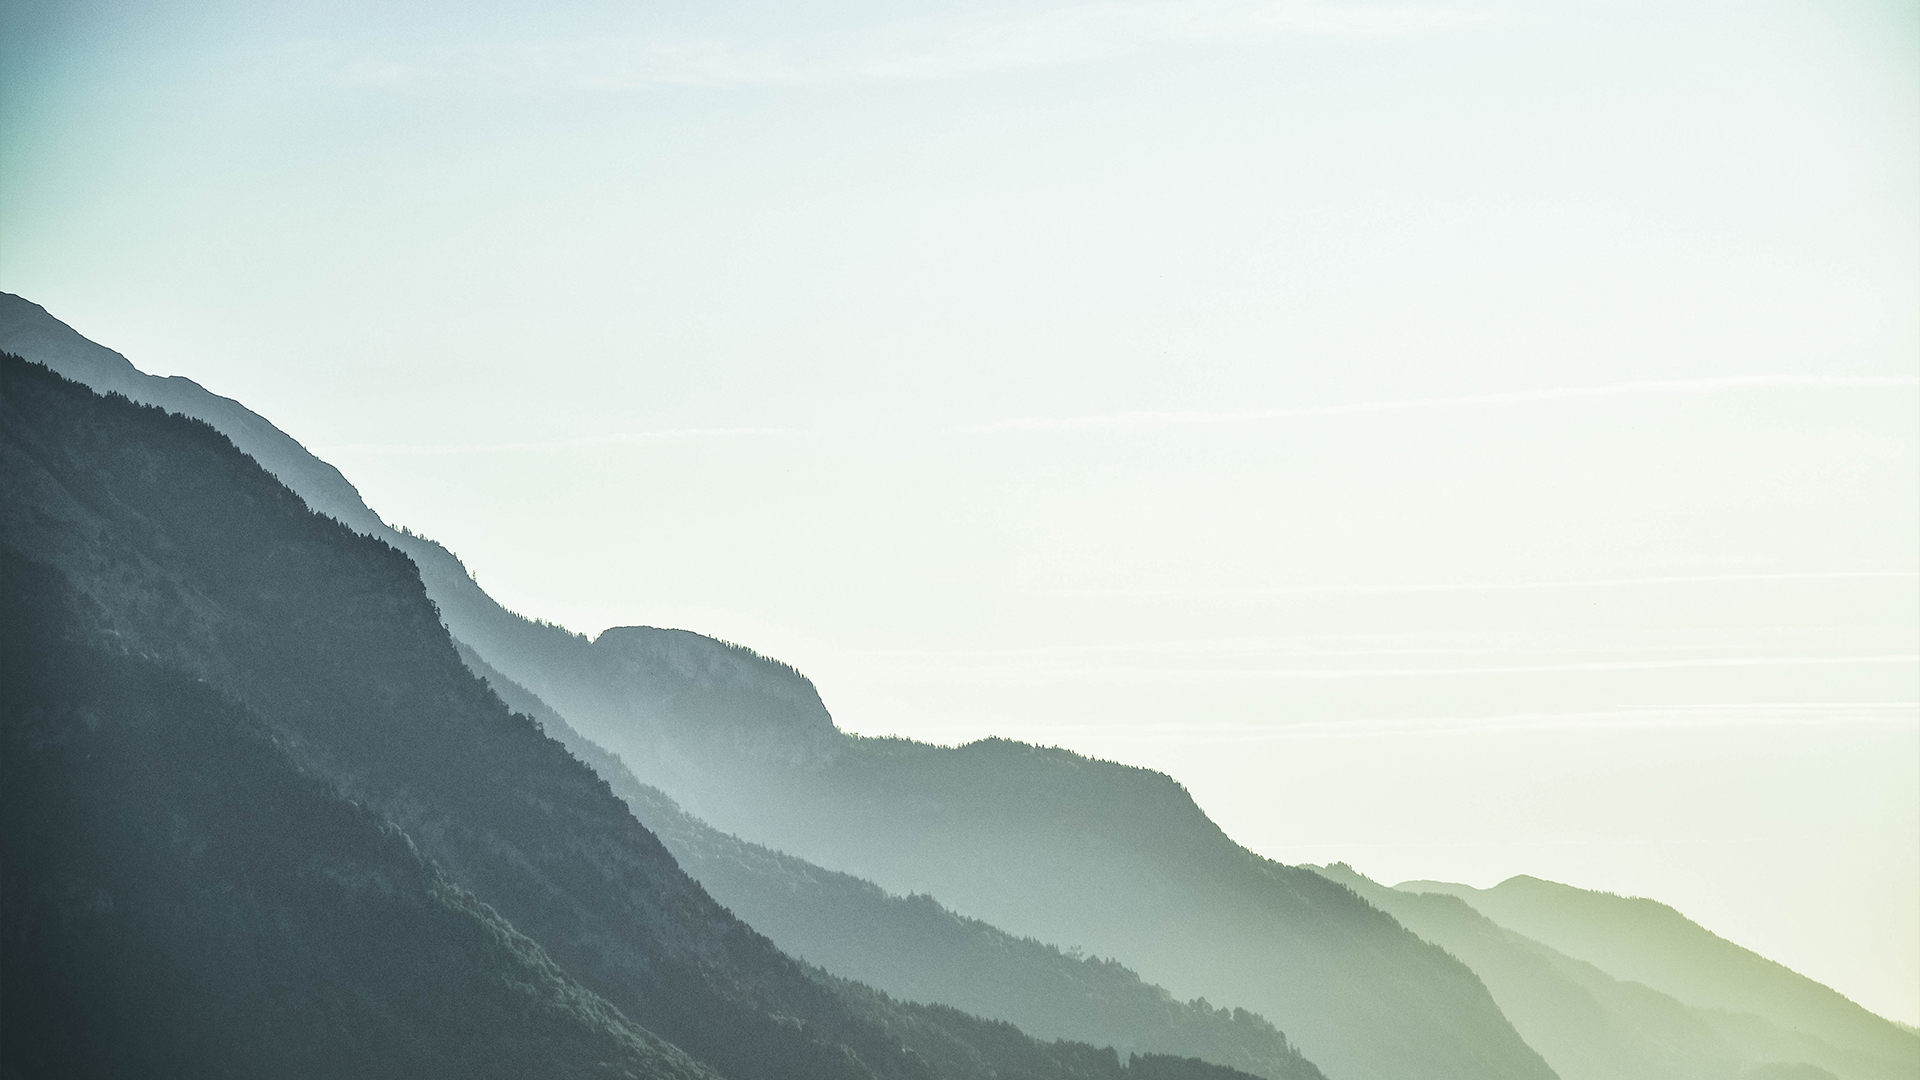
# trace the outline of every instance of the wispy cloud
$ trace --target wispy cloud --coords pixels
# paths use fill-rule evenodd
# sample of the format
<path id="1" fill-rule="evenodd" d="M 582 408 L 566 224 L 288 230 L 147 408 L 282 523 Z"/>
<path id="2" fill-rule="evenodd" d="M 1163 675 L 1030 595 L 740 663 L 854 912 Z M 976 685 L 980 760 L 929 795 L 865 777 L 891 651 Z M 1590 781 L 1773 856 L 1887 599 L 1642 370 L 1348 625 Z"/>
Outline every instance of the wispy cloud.
<path id="1" fill-rule="evenodd" d="M 1913 389 L 1920 386 L 1920 377 L 1888 376 L 1746 375 L 1688 380 L 1645 380 L 1593 386 L 1567 387 L 1415 399 L 1390 399 L 1351 403 L 1238 410 L 1129 411 L 1090 415 L 1016 418 L 954 431 L 972 433 L 1126 427 L 1165 427 L 1242 424 L 1282 420 L 1374 414 L 1438 412 L 1512 405 L 1539 404 L 1587 399 L 1685 396 L 1759 390 L 1830 390 Z"/>
<path id="2" fill-rule="evenodd" d="M 1048 590 L 1038 595 L 1058 596 L 1189 597 L 1248 597 L 1342 595 L 1596 589 L 1658 585 L 1843 580 L 1851 579 L 1920 580 L 1920 570 L 1856 570 L 1753 573 L 1670 575 L 1493 582 L 1438 583 L 1213 588 Z"/>
<path id="3" fill-rule="evenodd" d="M 1150 428 L 1245 424 L 1296 419 L 1451 411 L 1580 400 L 1686 396 L 1748 391 L 1912 390 L 1920 387 L 1920 378 L 1892 376 L 1747 375 L 1705 379 L 1628 382 L 1596 386 L 1552 388 L 1458 396 L 1228 411 L 1128 411 L 1094 415 L 1018 418 L 939 429 L 943 435 L 983 435 L 1137 427 Z M 839 427 L 827 430 L 792 427 L 747 426 L 670 429 L 533 440 L 444 444 L 342 443 L 315 449 L 326 456 L 428 456 L 576 450 L 669 440 L 748 437 L 833 435 L 862 437 L 920 435 L 928 429 L 899 427 Z M 1409 586 L 1405 590 L 1445 590 L 1575 587 L 1596 584 L 1633 584 L 1703 580 L 1756 580 L 1777 575 L 1708 576 L 1704 577 L 1612 579 L 1603 583 L 1587 581 Z M 1264 590 L 1227 590 L 1238 596 L 1327 591 L 1399 591 L 1402 587 L 1356 589 L 1331 586 Z M 1845 572 L 1824 576 L 1851 576 Z"/>
<path id="4" fill-rule="evenodd" d="M 1807 727 L 1830 728 L 1837 724 L 1874 728 L 1909 727 L 1920 721 L 1920 701 L 1882 701 L 1878 702 L 1722 703 L 1621 709 L 1285 722 L 1183 722 L 1048 724 L 1022 725 L 1008 735 L 1043 745 L 1110 746 L 1123 743 L 1232 744 L 1386 739 L 1398 740 L 1413 736 L 1440 737 L 1630 729 Z M 955 746 L 984 736 L 978 724 L 937 726 L 916 730 L 915 737 Z"/>
<path id="5" fill-rule="evenodd" d="M 332 64 L 337 80 L 391 89 L 480 82 L 494 88 L 534 84 L 581 89 L 620 90 L 663 84 L 716 86 L 947 79 L 994 71 L 1053 66 L 1128 56 L 1170 46 L 1226 43 L 1290 35 L 1390 36 L 1432 31 L 1486 19 L 1483 12 L 1418 4 L 1331 2 L 1324 0 L 1132 0 L 1095 0 L 1015 13 L 970 11 L 762 41 L 723 35 L 691 36 L 623 35 L 570 40 L 477 42 L 410 56 L 357 56 Z"/>
<path id="6" fill-rule="evenodd" d="M 771 427 L 715 427 L 659 430 L 523 441 L 445 444 L 388 444 L 366 443 L 316 447 L 314 451 L 322 456 L 437 456 L 539 451 L 559 451 L 662 441 L 789 435 L 800 433 L 798 429 Z"/>
<path id="7" fill-rule="evenodd" d="M 1141 683 L 1172 682 L 1254 681 L 1269 682 L 1449 678 L 1544 674 L 1604 673 L 1692 669 L 1834 667 L 1920 665 L 1920 653 L 1892 653 L 1843 656 L 1712 657 L 1658 660 L 1650 659 L 1470 666 L 1300 668 L 1274 667 L 1152 667 L 1136 665 L 1107 665 L 1064 668 L 972 670 L 963 675 L 968 681 Z M 875 675 L 875 681 L 918 681 L 925 673 L 903 672 Z"/>
<path id="8" fill-rule="evenodd" d="M 883 36 L 890 37 L 854 68 L 868 78 L 947 78 L 994 70 L 1048 66 L 1131 55 L 1176 44 L 1215 44 L 1289 34 L 1360 36 L 1389 36 L 1430 31 L 1484 19 L 1480 13 L 1423 6 L 1302 2 L 1247 4 L 1186 2 L 1082 3 L 1012 17 L 947 24 L 902 25 Z"/>
<path id="9" fill-rule="evenodd" d="M 855 658 L 972 664 L 985 660 L 1053 660 L 1087 656 L 1142 656 L 1162 662 L 1182 662 L 1193 656 L 1269 656 L 1295 659 L 1341 657 L 1527 657 L 1677 655 L 1708 652 L 1780 654 L 1780 637 L 1793 635 L 1802 628 L 1784 627 L 1690 636 L 1691 640 L 1639 644 L 1610 641 L 1572 645 L 1539 646 L 1513 636 L 1463 633 L 1328 635 L 1264 638 L 1186 639 L 1127 641 L 969 649 L 897 647 L 849 650 L 842 655 Z M 1824 650 L 1829 654 L 1849 651 L 1835 648 Z"/>

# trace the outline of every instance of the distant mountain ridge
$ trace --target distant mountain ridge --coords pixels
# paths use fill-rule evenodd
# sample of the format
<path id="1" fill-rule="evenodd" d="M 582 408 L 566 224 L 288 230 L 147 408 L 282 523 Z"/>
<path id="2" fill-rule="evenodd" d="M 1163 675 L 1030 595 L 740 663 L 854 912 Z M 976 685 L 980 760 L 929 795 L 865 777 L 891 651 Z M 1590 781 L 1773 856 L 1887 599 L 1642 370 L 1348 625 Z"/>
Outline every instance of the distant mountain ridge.
<path id="1" fill-rule="evenodd" d="M 706 672 L 690 674 L 675 662 L 675 632 L 621 627 L 593 641 L 507 611 L 488 597 L 444 547 L 384 526 L 354 492 L 340 519 L 408 553 L 451 632 L 697 816 L 726 831 L 903 893 L 932 893 L 956 909 L 1011 932 L 1108 954 L 1177 993 L 1241 1004 L 1266 1015 L 1335 1080 L 1546 1080 L 1553 1073 L 1513 1030 L 1472 972 L 1357 898 L 1312 873 L 1265 861 L 1230 842 L 1171 778 L 998 740 L 950 750 L 898 740 L 858 739 L 821 726 L 803 694 L 765 693 L 768 668 L 747 651 L 706 650 Z M 332 484 L 338 470 L 315 470 L 297 443 L 260 437 L 250 413 L 181 379 L 191 391 L 181 411 L 236 430 L 235 443 L 278 477 Z M 50 362 L 72 365 L 90 344 L 27 300 L 0 296 L 0 348 L 44 348 Z M 349 497 L 337 484 L 315 496 L 315 506 L 341 504 Z"/>
<path id="2" fill-rule="evenodd" d="M 746 648 L 683 630 L 636 626 L 610 628 L 593 641 L 592 648 L 610 677 L 600 684 L 615 695 L 608 705 L 632 714 L 660 717 L 669 745 L 697 744 L 702 750 L 798 763 L 831 759 L 839 750 L 840 734 L 812 682 L 795 668 Z"/>
<path id="3" fill-rule="evenodd" d="M 315 511 L 207 424 L 88 389 L 12 356 L 0 356 L 0 566 L 9 603 L 8 682 L 0 713 L 6 756 L 1 974 L 9 1007 L 0 1017 L 0 1070 L 10 1075 L 585 1075 L 784 1080 L 1245 1080 L 1245 1075 L 1188 1059 L 1037 1040 L 952 1010 L 915 1006 L 805 968 L 716 904 L 596 774 L 467 671 L 409 558 Z M 80 1038 L 47 1040 L 35 1020 L 80 1027 Z M 127 1052 L 116 1060 L 89 1060 L 100 1038 Z M 62 998 L 46 1005 L 35 995 L 64 982 Z"/>
<path id="4" fill-rule="evenodd" d="M 7 358 L 4 366 L 0 540 L 22 559 L 52 568 L 101 613 L 106 632 L 142 657 L 219 687 L 239 700 L 290 748 L 296 765 L 399 827 L 446 874 L 548 949 L 561 965 L 628 1016 L 738 1080 L 806 1073 L 862 1079 L 874 1072 L 915 1080 L 919 1071 L 902 1049 L 861 1023 L 767 943 L 717 908 L 588 770 L 526 722 L 517 720 L 460 663 L 408 560 L 386 545 L 316 514 L 206 425 L 93 393 Z M 780 1022 L 782 1015 L 811 1019 L 842 1036 L 829 1039 Z M 860 1043 L 866 1065 L 849 1063 L 845 1038 Z"/>
<path id="5" fill-rule="evenodd" d="M 1569 956 L 1494 921 L 1450 893 L 1424 890 L 1418 883 L 1391 889 L 1368 879 L 1341 863 L 1317 869 L 1395 915 L 1403 924 L 1467 962 L 1485 980 L 1510 1019 L 1566 1080 L 1706 1080 L 1746 1078 L 1759 1068 L 1799 1068 L 1808 1075 L 1843 1080 L 1906 1080 L 1920 1073 L 1920 1039 L 1905 1057 L 1854 1041 L 1831 1041 L 1801 1022 L 1782 1024 L 1747 1011 L 1687 1003 L 1642 982 L 1617 978 L 1592 963 Z"/>
<path id="6" fill-rule="evenodd" d="M 1753 1015 L 1780 1029 L 1802 1032 L 1840 1050 L 1883 1061 L 1890 1075 L 1920 1076 L 1920 1035 L 1867 1010 L 1834 990 L 1708 931 L 1669 906 L 1650 899 L 1622 897 L 1573 887 L 1522 875 L 1485 890 L 1446 882 L 1410 881 L 1395 887 L 1399 891 L 1441 894 L 1457 898 L 1492 921 L 1596 967 L 1619 979 L 1642 984 L 1693 1007 Z M 1817 1062 L 1845 1076 L 1842 1065 Z"/>
<path id="7" fill-rule="evenodd" d="M 1247 853 L 1219 831 L 1179 785 L 1163 775 L 999 739 L 947 749 L 898 739 L 820 738 L 808 710 L 750 693 L 715 701 L 710 686 L 685 687 L 666 666 L 618 664 L 603 658 L 601 642 L 664 635 L 667 631 L 621 627 L 585 649 L 554 641 L 574 655 L 479 653 L 543 698 L 583 734 L 608 748 L 651 783 L 721 830 L 903 893 L 929 893 L 958 911 L 1014 933 L 1111 956 L 1176 993 L 1241 1004 L 1270 1018 L 1313 1060 L 1334 1077 L 1546 1077 L 1553 1073 L 1511 1028 L 1473 973 L 1339 886 Z M 783 731 L 804 754 L 735 749 L 767 731 Z"/>
<path id="8" fill-rule="evenodd" d="M 658 789 L 640 783 L 623 762 L 576 732 L 558 713 L 461 644 L 462 658 L 516 710 L 525 713 L 601 775 L 714 898 L 796 956 L 905 1000 L 938 1003 L 1014 1024 L 1036 1036 L 1115 1046 L 1123 1052 L 1157 1052 L 1200 1058 L 1274 1080 L 1323 1080 L 1322 1074 L 1264 1019 L 1248 1012 L 1177 1000 L 1116 963 L 1072 956 L 1037 941 L 1019 939 L 946 910 L 933 897 L 894 897 L 872 884 L 729 836 L 688 814 Z"/>
<path id="9" fill-rule="evenodd" d="M 689 649 L 694 633 L 618 627 L 594 642 L 507 611 L 480 589 L 446 548 L 384 525 L 335 470 L 318 468 L 295 440 L 264 436 L 258 416 L 185 380 L 131 379 L 120 357 L 87 341 L 37 305 L 0 295 L 0 347 L 31 351 L 79 377 L 106 370 L 140 398 L 164 381 L 180 411 L 235 432 L 235 444 L 282 480 L 321 484 L 312 505 L 410 554 L 445 624 L 489 663 L 547 701 L 573 724 L 706 822 L 902 892 L 929 892 L 993 924 L 1051 942 L 1088 944 L 1183 994 L 1208 995 L 1258 1009 L 1339 1080 L 1450 1078 L 1542 1080 L 1552 1072 L 1510 1027 L 1471 972 L 1344 891 L 1325 895 L 1323 878 L 1262 861 L 1226 839 L 1166 776 L 1003 743 L 949 752 L 896 740 L 855 740 L 826 723 L 798 687 L 749 650 Z M 1120 817 L 1160 833 L 1170 826 L 1219 860 L 1194 881 L 1169 878 L 1160 852 L 1134 851 L 1118 836 L 1092 844 L 1053 825 L 1036 834 L 1008 808 L 1062 778 L 1076 798 L 1127 791 Z M 1001 828 L 936 855 L 952 839 L 924 815 L 941 797 L 914 790 L 916 775 L 951 788 L 947 798 L 995 792 L 979 810 Z M 1117 806 L 1046 799 L 1089 827 L 1111 828 Z M 1143 953 L 1133 946 L 1141 927 L 1187 926 L 1185 941 Z M 1088 920 L 1028 919 L 1043 907 L 1087 906 Z M 1221 874 L 1252 904 L 1219 900 L 1211 885 Z M 967 763 L 969 778 L 925 772 L 932 761 Z M 740 803 L 741 785 L 775 798 Z M 1178 855 L 1188 870 L 1209 865 Z"/>
<path id="10" fill-rule="evenodd" d="M 119 379 L 136 400 L 177 400 L 173 408 L 208 420 L 321 511 L 408 553 L 447 625 L 481 657 L 540 695 L 700 819 L 902 893 L 925 892 L 1014 932 L 1124 956 L 1145 974 L 1187 992 L 1260 1007 L 1308 1044 L 1332 1077 L 1551 1076 L 1471 970 L 1415 938 L 1375 907 L 1424 919 L 1391 895 L 1372 906 L 1307 870 L 1267 863 L 1233 846 L 1167 777 L 999 740 L 953 749 L 845 736 L 834 727 L 810 681 L 786 664 L 687 631 L 619 627 L 594 640 L 507 612 L 483 592 L 446 548 L 380 522 L 344 477 L 245 408 L 184 380 L 147 377 L 22 299 L 0 294 L 0 347 L 52 358 L 84 381 Z M 1156 912 L 1195 913 L 1279 942 L 1264 958 L 1247 954 L 1230 935 L 1208 946 L 1214 955 L 1295 981 L 1267 1005 L 1228 982 L 1226 991 L 1199 985 L 1209 974 L 1177 956 L 1138 958 L 1042 911 L 1022 911 L 1035 894 L 1090 867 L 1094 886 L 1131 895 L 1134 906 L 1111 919 L 1113 941 L 1124 926 L 1155 925 Z M 1582 993 L 1628 978 L 1544 937 L 1534 943 L 1568 954 L 1541 969 Z M 1267 913 L 1181 891 L 1187 872 L 1266 896 Z M 745 875 L 781 873 L 778 852 L 735 841 L 715 862 L 738 858 Z M 1323 1001 L 1308 999 L 1330 970 L 1366 977 Z M 993 868 L 994 856 L 1043 835 L 1013 867 Z M 1432 1040 L 1420 1024 L 1454 1016 Z M 1690 1008 L 1712 1007 L 1666 990 Z"/>

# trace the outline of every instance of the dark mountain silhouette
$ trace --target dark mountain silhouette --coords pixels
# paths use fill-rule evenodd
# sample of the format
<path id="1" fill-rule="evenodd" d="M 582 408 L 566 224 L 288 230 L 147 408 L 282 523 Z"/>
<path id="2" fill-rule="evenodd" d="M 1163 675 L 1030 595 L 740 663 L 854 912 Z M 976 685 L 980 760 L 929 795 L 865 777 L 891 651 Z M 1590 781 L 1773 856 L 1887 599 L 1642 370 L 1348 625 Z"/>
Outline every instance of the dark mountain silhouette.
<path id="1" fill-rule="evenodd" d="M 0 534 L 13 604 L 9 656 L 25 655 L 26 672 L 7 681 L 5 1052 L 8 1075 L 141 1075 L 156 1070 L 353 1073 L 352 1062 L 460 1073 L 500 1041 L 526 1040 L 471 1069 L 503 1076 L 547 1071 L 512 1065 L 551 1043 L 560 1049 L 555 1069 L 634 1076 L 715 1071 L 734 1079 L 1215 1076 L 1217 1067 L 1163 1057 L 1123 1063 L 1111 1049 L 1046 1043 L 954 1013 L 908 1006 L 800 965 L 711 900 L 593 771 L 505 704 L 463 665 L 410 560 L 388 545 L 315 512 L 209 425 L 92 391 L 12 356 L 0 357 Z"/>
<path id="2" fill-rule="evenodd" d="M 1846 1080 L 1899 1080 L 1916 1075 L 1912 1066 L 1825 1042 L 1801 1028 L 1783 1026 L 1749 1013 L 1689 1005 L 1638 982 L 1624 981 L 1489 920 L 1456 896 L 1389 888 L 1367 879 L 1341 863 L 1317 869 L 1392 914 L 1406 926 L 1463 960 L 1479 974 L 1515 1026 L 1566 1080 L 1730 1080 L 1795 1067 Z"/>
<path id="3" fill-rule="evenodd" d="M 579 637 L 557 626 L 519 616 L 500 606 L 479 587 L 463 563 L 442 545 L 404 529 L 393 528 L 367 506 L 356 488 L 335 468 L 240 402 L 214 394 L 185 376 L 159 377 L 142 372 L 121 354 L 89 340 L 33 302 L 13 294 L 0 292 L 0 351 L 15 354 L 102 393 L 115 393 L 208 423 L 300 497 L 312 509 L 401 550 L 415 563 L 430 596 L 449 624 L 464 629 L 462 636 L 491 654 L 510 651 L 564 658 L 557 674 L 564 674 L 570 647 L 580 644 Z"/>
<path id="4" fill-rule="evenodd" d="M 310 507 L 367 534 L 389 531 L 338 469 L 311 454 L 294 439 L 235 400 L 215 395 L 184 376 L 158 377 L 140 371 L 122 355 L 90 341 L 34 303 L 16 295 L 0 291 L 0 350 L 36 362 L 101 394 L 117 393 L 131 399 L 208 422 L 300 496 Z"/>
<path id="5" fill-rule="evenodd" d="M 299 770 L 285 743 L 245 708 L 205 683 L 128 652 L 107 626 L 85 624 L 90 602 L 72 593 L 61 574 L 0 549 L 0 763 L 0 905 L 6 914 L 0 982 L 0 1040 L 7 1076 L 395 1077 L 713 1077 L 711 1073 L 570 979 L 540 948 L 443 875 L 381 817 Z"/>
<path id="6" fill-rule="evenodd" d="M 1805 1058 L 1837 1074 L 1848 1077 L 1870 1061 L 1898 1076 L 1920 1076 L 1920 1035 L 1873 1013 L 1834 990 L 1718 936 L 1657 901 L 1585 890 L 1522 875 L 1485 890 L 1450 883 L 1422 881 L 1402 883 L 1400 890 L 1453 895 L 1497 923 L 1595 967 L 1616 978 L 1643 984 L 1690 1005 L 1760 1018 L 1770 1027 L 1800 1033 L 1844 1053 L 1835 1059 Z"/>
<path id="7" fill-rule="evenodd" d="M 1067 954 L 1042 942 L 1014 937 L 986 924 L 956 915 L 928 896 L 894 897 L 869 882 L 818 867 L 716 830 L 683 810 L 661 791 L 637 781 L 623 762 L 576 732 L 545 703 L 486 664 L 473 650 L 458 642 L 463 658 L 516 711 L 531 716 L 551 735 L 599 773 L 712 896 L 790 954 L 903 999 L 945 1005 L 1006 1022 L 1043 1039 L 1064 1039 L 1136 1052 L 1191 1056 L 1276 1080 L 1317 1080 L 1322 1076 L 1271 1024 L 1253 1013 L 1179 1001 L 1116 962 Z"/>
<path id="8" fill-rule="evenodd" d="M 1337 1080 L 1545 1078 L 1552 1070 L 1520 1039 L 1471 970 L 1316 873 L 1256 857 L 1223 835 L 1176 782 L 1160 774 L 1000 740 L 947 749 L 895 739 L 862 739 L 839 733 L 810 682 L 785 664 L 693 633 L 640 627 L 609 630 L 594 641 L 508 612 L 486 595 L 444 547 L 382 525 L 340 476 L 288 439 L 261 436 L 245 410 L 184 380 L 155 380 L 186 385 L 177 408 L 233 433 L 235 443 L 301 492 L 314 506 L 407 552 L 447 626 L 495 667 L 533 692 L 695 815 L 722 830 L 904 893 L 934 894 L 954 909 L 1020 935 L 1109 955 L 1179 995 L 1231 1002 L 1263 1013 Z M 93 345 L 24 299 L 8 296 L 0 307 L 0 342 L 86 379 L 82 360 L 127 378 L 124 358 Z M 512 920 L 560 956 L 560 949 L 503 907 Z M 159 392 L 144 383 L 132 395 Z"/>

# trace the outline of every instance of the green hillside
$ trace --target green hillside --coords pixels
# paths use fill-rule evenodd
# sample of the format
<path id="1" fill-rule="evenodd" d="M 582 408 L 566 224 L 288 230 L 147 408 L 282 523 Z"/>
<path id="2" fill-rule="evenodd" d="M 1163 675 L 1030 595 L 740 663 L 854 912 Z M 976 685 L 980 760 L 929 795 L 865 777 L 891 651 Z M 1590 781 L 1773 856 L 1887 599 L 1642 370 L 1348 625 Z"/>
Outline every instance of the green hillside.
<path id="1" fill-rule="evenodd" d="M 1841 1075 L 1920 1077 L 1920 1036 L 1859 1006 L 1836 991 L 1716 935 L 1666 905 L 1650 899 L 1619 897 L 1520 875 L 1485 891 L 1443 882 L 1406 882 L 1398 889 L 1454 895 L 1495 922 L 1623 980 L 1643 984 L 1688 1004 L 1723 1013 L 1719 1022 L 1730 1040 L 1776 1044 L 1782 1056 L 1814 1055 L 1818 1045 L 1796 1050 L 1791 1040 L 1781 1045 L 1778 1032 L 1793 1033 L 1833 1049 L 1831 1055 L 1804 1058 Z M 1766 1022 L 1758 1026 L 1746 1017 L 1756 1017 Z"/>
<path id="2" fill-rule="evenodd" d="M 1619 979 L 1494 922 L 1453 895 L 1387 888 L 1340 864 L 1318 869 L 1396 916 L 1403 924 L 1467 962 L 1481 977 L 1522 1034 L 1566 1080 L 1730 1080 L 1795 1068 L 1817 1070 L 1810 1075 L 1858 1080 L 1899 1080 L 1912 1074 L 1903 1066 L 1824 1042 L 1804 1032 L 1753 1015 L 1690 1005 L 1639 983 Z"/>

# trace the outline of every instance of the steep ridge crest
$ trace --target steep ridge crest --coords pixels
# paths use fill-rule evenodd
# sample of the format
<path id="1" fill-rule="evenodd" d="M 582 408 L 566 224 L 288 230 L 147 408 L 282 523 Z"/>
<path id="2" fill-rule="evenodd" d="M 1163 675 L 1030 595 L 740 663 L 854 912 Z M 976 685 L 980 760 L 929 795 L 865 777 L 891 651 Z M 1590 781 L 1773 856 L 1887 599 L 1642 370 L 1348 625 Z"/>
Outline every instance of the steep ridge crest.
<path id="1" fill-rule="evenodd" d="M 671 667 L 598 647 L 581 636 L 507 612 L 484 593 L 444 547 L 381 526 L 374 535 L 409 554 L 445 624 L 491 664 L 551 703 L 586 735 L 614 752 L 695 815 L 729 832 L 904 893 L 931 893 L 963 913 L 1018 934 L 1110 955 L 1178 994 L 1235 1002 L 1270 1017 L 1336 1080 L 1546 1078 L 1553 1073 L 1513 1030 L 1473 973 L 1349 892 L 1312 873 L 1258 858 L 1223 835 L 1175 782 L 1160 774 L 994 739 L 955 749 L 823 731 L 788 697 L 732 692 L 704 677 L 689 681 Z M 18 304 L 0 307 L 0 341 L 18 319 Z"/>
<path id="2" fill-rule="evenodd" d="M 732 1080 L 934 1080 L 1006 1075 L 1015 1064 L 1044 1080 L 1219 1077 L 1219 1068 L 1160 1056 L 1124 1062 L 1111 1050 L 1070 1043 L 1039 1043 L 1012 1029 L 984 1028 L 967 1016 L 920 1009 L 804 968 L 712 901 L 597 776 L 525 716 L 515 714 L 463 665 L 409 558 L 388 545 L 314 512 L 208 424 L 91 391 L 9 355 L 0 359 L 0 538 L 7 557 L 57 576 L 118 650 L 228 697 L 258 723 L 299 773 L 393 828 L 451 885 L 499 915 L 497 929 L 539 971 L 543 954 L 586 992 L 562 997 L 609 1002 L 606 1024 L 632 1035 L 642 1025 Z M 281 838 L 286 855 L 301 856 L 303 836 L 294 829 Z M 215 938 L 237 925 L 216 915 L 206 923 Z M 256 858 L 267 839 L 245 845 Z"/>

